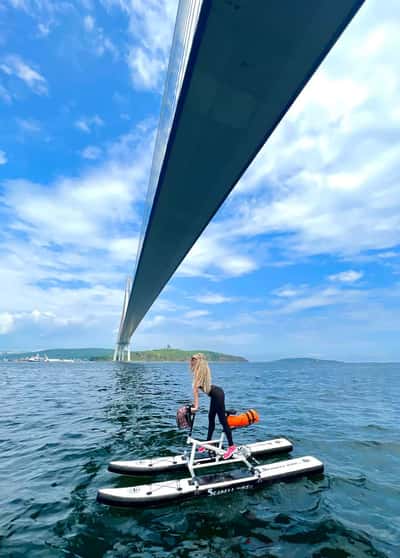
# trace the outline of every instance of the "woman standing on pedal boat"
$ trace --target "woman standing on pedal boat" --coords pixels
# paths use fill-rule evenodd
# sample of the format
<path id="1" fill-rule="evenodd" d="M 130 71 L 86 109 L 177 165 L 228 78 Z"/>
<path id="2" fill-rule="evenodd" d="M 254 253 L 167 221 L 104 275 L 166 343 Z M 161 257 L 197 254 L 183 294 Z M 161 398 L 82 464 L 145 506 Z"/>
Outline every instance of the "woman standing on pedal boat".
<path id="1" fill-rule="evenodd" d="M 210 404 L 208 417 L 209 423 L 208 428 L 207 441 L 211 440 L 215 427 L 215 417 L 217 415 L 228 441 L 229 446 L 222 458 L 226 459 L 230 458 L 237 449 L 233 442 L 231 429 L 228 424 L 225 412 L 225 395 L 222 388 L 211 384 L 211 372 L 206 359 L 202 353 L 197 353 L 191 357 L 190 365 L 193 375 L 193 385 L 194 403 L 191 409 L 195 413 L 199 408 L 199 395 L 198 390 L 200 389 L 210 397 Z M 200 447 L 198 451 L 204 451 L 205 448 Z"/>

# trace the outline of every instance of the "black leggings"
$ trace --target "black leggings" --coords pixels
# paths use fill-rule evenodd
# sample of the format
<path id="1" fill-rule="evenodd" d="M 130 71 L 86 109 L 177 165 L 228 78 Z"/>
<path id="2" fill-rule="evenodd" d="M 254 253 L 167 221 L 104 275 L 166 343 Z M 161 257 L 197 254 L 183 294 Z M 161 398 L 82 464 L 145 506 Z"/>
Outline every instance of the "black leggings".
<path id="1" fill-rule="evenodd" d="M 225 395 L 223 389 L 217 386 L 212 386 L 211 390 L 209 394 L 210 398 L 210 405 L 208 419 L 209 417 L 209 424 L 208 431 L 207 440 L 211 440 L 215 427 L 215 418 L 218 414 L 219 421 L 222 426 L 228 442 L 229 446 L 233 446 L 233 442 L 231 430 L 228 424 L 225 412 Z"/>

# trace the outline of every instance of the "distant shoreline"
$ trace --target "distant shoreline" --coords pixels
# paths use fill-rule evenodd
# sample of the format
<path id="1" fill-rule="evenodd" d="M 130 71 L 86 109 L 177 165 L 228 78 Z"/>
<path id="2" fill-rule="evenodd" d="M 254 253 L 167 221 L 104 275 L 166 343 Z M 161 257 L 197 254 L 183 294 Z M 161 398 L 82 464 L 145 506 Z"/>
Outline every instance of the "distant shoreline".
<path id="1" fill-rule="evenodd" d="M 110 349 L 96 348 L 86 348 L 84 349 L 52 349 L 21 352 L 0 352 L 0 360 L 31 362 L 37 362 L 44 361 L 48 362 L 55 361 L 79 360 L 90 361 L 112 361 L 113 357 L 114 351 Z M 143 351 L 131 351 L 131 355 L 130 362 L 187 362 L 191 355 L 199 352 L 203 353 L 210 362 L 247 362 L 247 359 L 241 356 L 233 355 L 206 350 L 194 350 L 188 351 L 169 347 L 162 349 L 155 349 Z"/>
<path id="2" fill-rule="evenodd" d="M 309 366 L 348 365 L 368 365 L 377 364 L 400 365 L 399 361 L 347 361 L 328 359 L 320 359 L 309 357 L 294 357 L 266 360 L 254 360 L 250 361 L 244 357 L 205 350 L 197 350 L 187 351 L 179 349 L 169 348 L 165 349 L 155 349 L 144 351 L 131 351 L 131 357 L 130 362 L 135 363 L 177 363 L 188 362 L 191 355 L 197 352 L 202 352 L 209 362 L 215 363 L 250 362 L 254 364 L 260 364 L 298 366 L 305 365 Z M 86 348 L 82 349 L 53 349 L 15 352 L 11 351 L 0 351 L 0 362 L 69 362 L 74 361 L 109 362 L 113 361 L 113 350 L 101 348 Z M 39 355 L 39 359 L 27 358 Z"/>

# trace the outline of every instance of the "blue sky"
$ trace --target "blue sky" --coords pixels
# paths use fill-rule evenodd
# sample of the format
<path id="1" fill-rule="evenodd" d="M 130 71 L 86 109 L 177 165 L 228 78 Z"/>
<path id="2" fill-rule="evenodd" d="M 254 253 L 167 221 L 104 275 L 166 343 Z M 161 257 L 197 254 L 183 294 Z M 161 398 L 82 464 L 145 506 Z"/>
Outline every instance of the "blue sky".
<path id="1" fill-rule="evenodd" d="M 299 356 L 356 360 L 400 360 L 400 186 L 400 76 L 398 68 L 400 5 L 397 1 L 367 1 L 175 274 L 133 337 L 132 348 L 176 347 L 213 349 L 242 355 L 255 360 Z M 112 347 L 117 335 L 126 276 L 133 272 L 162 93 L 177 4 L 175 0 L 104 0 L 98 1 L 2 0 L 0 10 L 0 350 L 98 346 Z"/>

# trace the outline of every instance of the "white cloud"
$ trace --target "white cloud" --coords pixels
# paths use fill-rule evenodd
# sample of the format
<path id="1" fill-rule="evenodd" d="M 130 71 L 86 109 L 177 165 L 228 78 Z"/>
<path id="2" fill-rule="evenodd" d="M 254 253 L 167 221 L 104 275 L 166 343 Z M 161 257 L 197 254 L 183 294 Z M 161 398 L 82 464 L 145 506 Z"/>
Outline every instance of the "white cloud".
<path id="1" fill-rule="evenodd" d="M 333 257 L 352 258 L 371 250 L 389 250 L 400 243 L 400 190 L 397 183 L 400 167 L 400 150 L 394 121 L 400 122 L 400 113 L 396 116 L 400 87 L 400 80 L 396 71 L 395 45 L 400 42 L 391 24 L 379 22 L 380 33 L 385 33 L 385 44 L 391 51 L 388 57 L 386 49 L 374 48 L 374 56 L 367 61 L 362 53 L 364 44 L 372 41 L 365 29 L 374 30 L 374 21 L 385 16 L 376 3 L 372 5 L 373 16 L 367 14 L 368 25 L 358 16 L 352 24 L 352 33 L 346 32 L 261 152 L 221 211 L 192 249 L 178 270 L 179 275 L 198 276 L 213 279 L 223 276 L 240 276 L 268 264 L 276 266 L 279 260 L 286 264 L 318 254 L 329 254 Z M 150 74 L 143 77 L 150 84 L 156 79 Z M 384 91 L 379 84 L 384 82 L 387 86 Z"/>
<path id="2" fill-rule="evenodd" d="M 4 102 L 8 104 L 11 103 L 12 99 L 12 96 L 4 86 L 0 84 L 0 97 Z"/>
<path id="3" fill-rule="evenodd" d="M 98 27 L 97 32 L 97 36 L 95 42 L 95 51 L 98 56 L 101 56 L 107 52 L 109 52 L 116 60 L 119 56 L 119 52 L 118 49 L 109 37 L 105 36 L 102 29 Z"/>
<path id="4" fill-rule="evenodd" d="M 17 122 L 20 128 L 25 132 L 29 134 L 32 134 L 37 133 L 41 131 L 41 125 L 37 120 L 31 119 L 23 119 L 17 118 Z"/>
<path id="5" fill-rule="evenodd" d="M 356 125 L 356 135 L 364 131 L 366 126 L 376 121 L 368 115 L 374 108 L 370 103 L 380 96 L 381 87 L 370 87 L 370 74 L 357 51 L 366 37 L 362 24 L 346 45 L 343 37 L 306 90 L 298 100 L 239 186 L 231 201 L 231 217 L 222 216 L 219 228 L 217 219 L 193 248 L 179 270 L 184 275 L 200 275 L 211 278 L 219 274 L 236 276 L 253 271 L 266 262 L 265 244 L 262 251 L 257 245 L 244 246 L 242 241 L 266 234 L 284 234 L 275 245 L 280 250 L 285 249 L 287 258 L 329 252 L 341 256 L 374 247 L 380 237 L 380 247 L 384 248 L 396 241 L 395 215 L 398 209 L 393 208 L 393 222 L 387 226 L 388 231 L 378 225 L 380 231 L 377 235 L 370 224 L 376 219 L 374 214 L 364 223 L 373 233 L 368 235 L 353 234 L 355 216 L 360 222 L 369 210 L 360 204 L 360 198 L 366 203 L 365 184 L 371 184 L 371 192 L 390 162 L 398 160 L 397 153 L 390 154 L 387 160 L 378 164 L 360 165 L 359 160 L 364 148 L 368 150 L 368 141 L 349 140 Z M 167 56 L 154 56 L 153 63 L 149 60 L 155 52 L 162 53 L 168 33 L 167 25 L 160 28 L 154 24 L 166 8 L 172 14 L 177 6 L 174 2 L 167 4 L 156 2 L 140 5 L 122 1 L 117 4 L 129 15 L 133 37 L 142 30 L 142 39 L 131 47 L 130 61 L 138 73 L 140 82 L 146 87 L 154 88 Z M 341 163 L 349 151 L 349 143 L 357 145 L 357 155 L 353 169 Z M 382 59 L 374 61 L 379 71 L 388 75 L 389 90 L 395 93 L 396 76 L 382 70 Z M 227 223 L 232 234 L 230 240 L 225 233 Z M 396 40 L 394 32 L 389 28 L 390 41 Z M 388 216 L 380 207 L 381 221 Z M 118 3 L 107 1 L 108 6 Z M 380 54 L 377 46 L 373 51 Z M 363 244 L 357 246 L 357 239 Z"/>
<path id="6" fill-rule="evenodd" d="M 90 133 L 94 128 L 99 127 L 104 125 L 104 122 L 97 114 L 91 117 L 83 117 L 78 120 L 75 122 L 75 126 L 82 131 L 86 133 Z"/>
<path id="7" fill-rule="evenodd" d="M 33 321 L 33 322 L 37 323 L 43 320 L 57 320 L 57 316 L 52 312 L 43 312 L 37 309 L 34 309 L 29 315 L 29 316 Z"/>
<path id="8" fill-rule="evenodd" d="M 392 251 L 388 251 L 386 252 L 382 252 L 377 254 L 377 257 L 381 259 L 390 259 L 397 258 L 399 255 L 399 253 Z"/>
<path id="9" fill-rule="evenodd" d="M 15 212 L 20 228 L 39 237 L 42 243 L 54 242 L 59 244 L 72 243 L 94 248 L 108 245 L 111 240 L 107 226 L 112 227 L 130 217 L 133 222 L 138 219 L 133 205 L 140 199 L 142 192 L 143 168 L 120 166 L 107 162 L 104 166 L 89 170 L 79 179 L 61 178 L 50 188 L 22 180 L 13 180 L 5 183 L 6 188 L 4 198 L 5 203 Z"/>
<path id="10" fill-rule="evenodd" d="M 394 14 L 400 18 L 399 7 L 392 3 L 382 11 L 380 3 L 372 2 L 359 13 L 283 120 L 242 179 L 213 225 L 213 235 L 224 244 L 224 232 L 229 229 L 230 243 L 265 235 L 280 255 L 288 261 L 320 254 L 350 258 L 369 251 L 387 251 L 400 244 L 400 189 L 398 185 L 400 170 L 400 151 L 399 136 L 400 112 L 397 107 L 400 96 L 400 76 L 397 71 L 397 58 L 395 54 L 400 48 L 400 38 L 393 23 Z M 258 264 L 262 250 L 248 253 Z M 372 53 L 367 58 L 365 50 Z"/>
<path id="11" fill-rule="evenodd" d="M 42 37 L 46 37 L 49 35 L 50 31 L 50 24 L 40 23 L 39 23 L 37 27 L 38 27 L 39 36 Z"/>
<path id="12" fill-rule="evenodd" d="M 27 0 L 9 0 L 12 7 L 19 9 L 22 9 L 26 11 L 28 10 L 28 8 L 27 4 L 28 4 Z"/>
<path id="13" fill-rule="evenodd" d="M 388 347 L 380 343 L 376 344 L 377 334 L 394 334 L 398 329 L 399 286 L 382 289 L 375 288 L 362 290 L 350 288 L 344 284 L 336 287 L 302 285 L 290 287 L 298 292 L 297 296 L 275 300 L 268 298 L 267 308 L 229 316 L 229 319 L 208 319 L 206 315 L 200 319 L 187 319 L 183 312 L 154 323 L 151 330 L 146 328 L 145 322 L 152 319 L 151 313 L 139 327 L 134 337 L 136 346 L 153 347 L 169 344 L 189 349 L 204 347 L 235 354 L 239 354 L 260 360 L 293 356 L 309 356 L 319 354 L 320 358 L 346 358 L 355 360 L 388 359 Z M 243 346 L 242 350 L 238 352 L 237 346 Z M 371 343 L 371 335 L 375 341 Z M 350 343 L 343 342 L 351 339 Z"/>
<path id="14" fill-rule="evenodd" d="M 167 67 L 178 0 L 147 0 L 139 2 L 135 0 L 103 0 L 103 4 L 109 8 L 118 7 L 127 15 L 129 22 L 129 29 L 132 39 L 132 44 L 128 53 L 127 60 L 131 73 L 132 82 L 136 88 L 160 90 L 162 86 L 162 79 Z"/>
<path id="15" fill-rule="evenodd" d="M 345 307 L 354 308 L 362 302 L 368 300 L 368 296 L 373 296 L 373 290 L 362 290 L 348 286 L 344 283 L 337 286 L 311 286 L 304 284 L 293 287 L 283 287 L 272 292 L 277 297 L 268 299 L 268 305 L 267 309 L 254 312 L 253 318 L 258 317 L 262 319 L 268 316 L 270 317 L 301 313 L 305 311 L 325 308 L 330 307 Z"/>
<path id="16" fill-rule="evenodd" d="M 151 329 L 157 328 L 158 327 L 166 322 L 166 317 L 162 315 L 154 315 L 156 316 L 146 318 L 146 320 L 142 323 L 141 328 L 141 329 L 145 331 Z"/>
<path id="17" fill-rule="evenodd" d="M 235 300 L 231 297 L 227 297 L 218 293 L 214 293 L 211 292 L 201 295 L 194 296 L 193 299 L 201 303 L 208 304 L 219 304 L 227 302 L 232 302 L 230 301 Z"/>
<path id="18" fill-rule="evenodd" d="M 85 29 L 90 32 L 91 30 L 92 32 L 95 26 L 95 22 L 93 17 L 89 15 L 88 15 L 84 17 L 83 21 Z"/>
<path id="19" fill-rule="evenodd" d="M 74 13 L 78 12 L 79 6 L 75 7 L 74 3 L 67 1 L 45 0 L 8 0 L 10 6 L 16 9 L 23 11 L 27 15 L 32 18 L 36 26 L 37 32 L 36 37 L 40 39 L 47 38 L 53 26 L 58 26 L 62 23 L 66 29 L 66 17 Z"/>
<path id="20" fill-rule="evenodd" d="M 37 71 L 31 67 L 18 56 L 14 55 L 10 55 L 5 57 L 3 62 L 0 65 L 0 69 L 5 74 L 9 76 L 15 76 L 22 80 L 33 92 L 39 95 L 46 95 L 48 91 L 46 79 Z"/>
<path id="21" fill-rule="evenodd" d="M 6 334 L 13 330 L 15 320 L 13 315 L 12 314 L 7 312 L 2 312 L 4 313 L 0 313 L 0 334 Z"/>
<path id="22" fill-rule="evenodd" d="M 276 290 L 274 293 L 276 296 L 284 298 L 292 298 L 297 296 L 301 293 L 303 289 L 299 288 L 293 288 L 289 286 L 287 286 Z"/>
<path id="23" fill-rule="evenodd" d="M 102 152 L 101 148 L 94 146 L 88 146 L 82 150 L 82 157 L 86 159 L 93 160 L 99 159 L 100 155 L 101 156 Z"/>
<path id="24" fill-rule="evenodd" d="M 6 335 L 12 332 L 22 333 L 28 332 L 28 341 L 30 337 L 37 339 L 41 334 L 48 338 L 61 328 L 70 328 L 70 334 L 80 325 L 87 329 L 93 327 L 100 321 L 108 324 L 111 332 L 111 322 L 117 323 L 118 317 L 117 307 L 121 304 L 121 291 L 94 284 L 90 287 L 82 289 L 53 287 L 45 290 L 29 282 L 24 285 L 24 291 L 30 296 L 34 296 L 35 303 L 40 304 L 30 311 L 26 298 L 15 291 L 16 285 L 21 283 L 15 273 L 11 270 L 10 274 L 17 283 L 13 285 L 14 289 L 8 291 L 8 297 L 11 293 L 15 294 L 13 304 L 17 310 L 0 314 L 0 333 Z M 33 267 L 33 275 L 37 271 L 37 267 Z M 0 283 L 4 283 L 1 277 Z M 9 299 L 6 304 L 10 305 Z"/>
<path id="25" fill-rule="evenodd" d="M 193 310 L 189 311 L 184 314 L 184 318 L 188 318 L 189 319 L 203 317 L 209 315 L 209 311 L 205 310 Z"/>
<path id="26" fill-rule="evenodd" d="M 214 234 L 214 230 L 212 225 L 196 242 L 178 269 L 178 274 L 186 276 L 201 276 L 211 278 L 215 278 L 222 274 L 224 276 L 239 276 L 250 272 L 256 269 L 258 265 L 253 257 L 245 254 L 246 248 L 243 244 L 237 244 L 226 239 L 226 235 L 222 238 Z"/>
<path id="27" fill-rule="evenodd" d="M 14 8 L 24 11 L 29 15 L 33 16 L 35 14 L 36 10 L 40 12 L 45 11 L 52 11 L 54 4 L 56 5 L 57 3 L 50 0 L 8 0 L 10 5 Z"/>
<path id="28" fill-rule="evenodd" d="M 139 87 L 150 88 L 160 88 L 162 78 L 167 66 L 177 5 L 177 1 L 163 0 L 153 0 L 142 4 L 136 3 L 131 3 L 130 18 L 130 30 L 133 36 L 140 46 L 131 50 L 129 54 L 129 61 L 132 72 L 132 79 L 134 84 Z"/>
<path id="29" fill-rule="evenodd" d="M 0 236 L 0 307 L 5 315 L 1 317 L 2 330 L 11 330 L 9 314 L 13 316 L 13 329 L 18 328 L 18 338 L 27 343 L 40 334 L 56 343 L 58 328 L 69 328 L 69 338 L 78 343 L 83 339 L 95 341 L 96 335 L 112 344 L 111 332 L 119 322 L 123 296 L 123 281 L 135 259 L 141 220 L 141 205 L 144 199 L 151 158 L 153 131 L 140 126 L 109 147 L 102 163 L 85 170 L 74 178 L 61 177 L 48 184 L 40 184 L 21 179 L 3 182 L 2 200 L 4 223 Z M 29 273 L 25 273 L 28 261 Z"/>
<path id="30" fill-rule="evenodd" d="M 155 58 L 151 54 L 140 48 L 133 47 L 130 51 L 128 57 L 128 63 L 131 73 L 132 81 L 136 87 L 147 89 L 157 89 L 160 84 L 160 78 L 163 74 L 166 68 L 165 62 L 163 59 Z"/>
<path id="31" fill-rule="evenodd" d="M 106 36 L 103 27 L 97 26 L 94 17 L 90 15 L 86 15 L 83 19 L 83 25 L 85 29 L 90 37 L 89 41 L 91 46 L 94 50 L 97 55 L 101 56 L 107 52 L 110 52 L 114 58 L 118 58 L 119 54 L 118 49 L 108 36 Z"/>
<path id="32" fill-rule="evenodd" d="M 343 293 L 340 289 L 330 288 L 325 288 L 321 290 L 292 300 L 277 310 L 282 314 L 299 312 L 305 310 L 333 305 L 343 302 Z"/>
<path id="33" fill-rule="evenodd" d="M 138 248 L 139 244 L 139 236 L 138 235 L 134 236 L 126 237 L 122 237 L 116 238 L 111 240 L 109 244 L 109 248 L 113 255 L 114 259 L 116 259 L 124 262 L 131 263 L 134 261 L 133 255 L 137 253 Z"/>
<path id="34" fill-rule="evenodd" d="M 329 278 L 331 281 L 335 281 L 345 283 L 353 283 L 357 281 L 363 276 L 363 272 L 351 270 L 346 271 L 335 274 L 331 275 L 330 274 Z"/>
<path id="35" fill-rule="evenodd" d="M 371 1 L 360 13 L 333 50 L 307 90 L 290 111 L 221 212 L 180 268 L 180 275 L 205 277 L 212 280 L 249 273 L 263 265 L 324 253 L 346 260 L 351 273 L 359 254 L 387 262 L 396 259 L 399 237 L 400 195 L 398 185 L 399 76 L 397 71 L 398 33 L 385 21 L 385 14 L 396 6 Z M 80 334 L 87 323 L 93 340 L 97 325 L 112 332 L 119 320 L 123 294 L 123 279 L 134 259 L 151 150 L 144 143 L 141 150 L 122 140 L 97 165 L 74 178 L 58 178 L 49 184 L 37 184 L 24 180 L 7 182 L 4 196 L 12 223 L 7 229 L 9 239 L 1 241 L 0 284 L 0 329 L 29 326 L 30 333 L 75 325 Z M 171 300 L 160 306 L 147 327 L 165 331 L 160 339 L 175 335 L 179 346 L 184 343 L 227 346 L 238 344 L 265 346 L 265 339 L 281 340 L 290 346 L 291 339 L 297 340 L 300 352 L 318 347 L 322 332 L 332 345 L 336 341 L 326 332 L 334 330 L 332 323 L 339 324 L 336 344 L 343 338 L 346 318 L 369 324 L 368 314 L 383 317 L 378 327 L 396 327 L 396 317 L 389 305 L 384 313 L 377 293 L 354 289 L 357 282 L 337 278 L 322 287 L 284 285 L 275 291 L 265 313 L 228 322 L 260 326 L 252 320 L 260 319 L 263 329 L 254 334 L 250 331 L 228 330 L 226 320 L 190 319 L 193 308 L 176 308 Z M 165 30 L 173 29 L 167 18 L 155 26 L 160 2 L 118 1 L 131 23 L 131 33 L 135 40 L 128 50 L 136 87 L 160 89 L 168 55 L 170 36 L 160 39 Z M 222 294 L 206 292 L 193 298 L 206 305 L 230 301 Z M 87 133 L 102 124 L 81 119 L 78 128 Z M 3 74 L 11 77 L 5 58 Z M 172 330 L 173 311 L 179 313 Z M 313 316 L 307 323 L 305 317 L 311 309 Z M 96 46 L 94 21 L 91 36 Z M 208 324 L 196 331 L 196 323 Z M 192 333 L 182 336 L 190 327 L 193 322 Z M 328 314 L 334 317 L 329 329 Z M 273 257 L 267 253 L 272 245 Z"/>
<path id="36" fill-rule="evenodd" d="M 4 151 L 0 150 L 0 165 L 3 165 L 7 163 L 7 159 L 6 154 Z"/>

